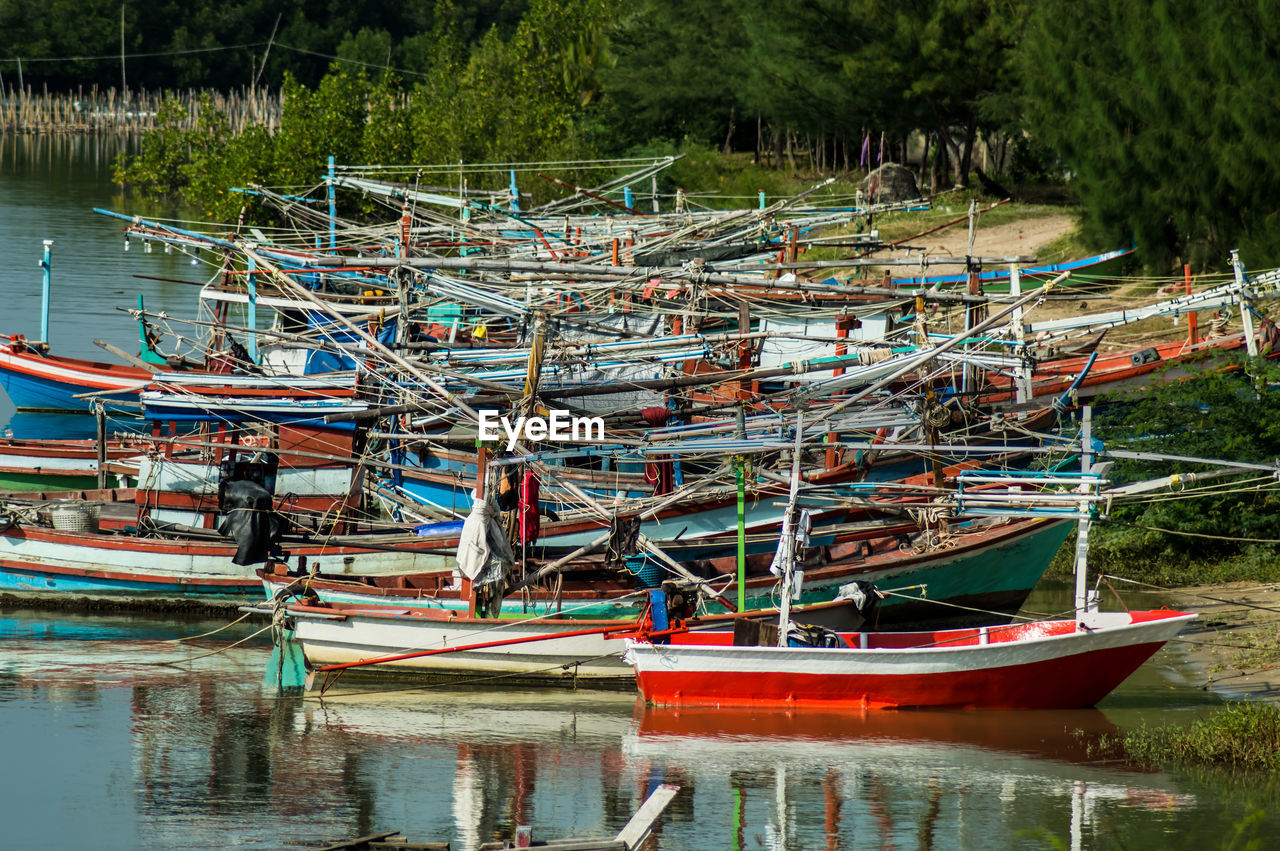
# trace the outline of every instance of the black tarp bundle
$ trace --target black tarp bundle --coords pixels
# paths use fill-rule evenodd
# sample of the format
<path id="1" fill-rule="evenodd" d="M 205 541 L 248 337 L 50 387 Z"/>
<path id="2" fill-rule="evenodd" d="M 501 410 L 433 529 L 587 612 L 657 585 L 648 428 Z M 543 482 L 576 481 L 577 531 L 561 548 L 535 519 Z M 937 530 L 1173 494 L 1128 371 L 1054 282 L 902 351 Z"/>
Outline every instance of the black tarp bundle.
<path id="1" fill-rule="evenodd" d="M 278 549 L 279 536 L 283 531 L 283 520 L 273 511 L 273 499 L 269 491 L 258 483 L 246 479 L 224 482 L 220 489 L 220 500 L 224 518 L 218 528 L 219 533 L 234 539 L 239 547 L 232 561 L 238 565 L 250 565 L 265 562 L 268 556 Z"/>

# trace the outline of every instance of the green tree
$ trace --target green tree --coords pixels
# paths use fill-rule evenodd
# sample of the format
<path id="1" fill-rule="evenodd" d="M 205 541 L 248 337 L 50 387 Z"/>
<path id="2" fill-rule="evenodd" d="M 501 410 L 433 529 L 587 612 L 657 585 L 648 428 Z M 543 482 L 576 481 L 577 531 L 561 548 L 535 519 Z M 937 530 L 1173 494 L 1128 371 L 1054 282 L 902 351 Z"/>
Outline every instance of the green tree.
<path id="1" fill-rule="evenodd" d="M 393 45 L 392 35 L 385 30 L 363 27 L 356 33 L 346 35 L 338 46 L 337 53 L 339 58 L 353 64 L 389 68 L 392 59 Z"/>
<path id="2" fill-rule="evenodd" d="M 602 71 L 608 101 L 607 121 L 615 134 L 615 144 L 627 148 L 659 137 L 677 141 L 687 138 L 709 144 L 723 140 L 733 114 L 742 107 L 738 93 L 744 73 L 745 49 L 738 6 L 728 0 L 715 0 L 694 4 L 668 0 L 632 0 L 624 5 L 608 34 L 615 61 Z"/>
<path id="3" fill-rule="evenodd" d="M 1274 202 L 1280 180 L 1273 153 L 1280 135 L 1280 77 L 1275 71 L 1280 42 L 1280 21 L 1268 7 L 1252 4 L 1199 4 L 1183 0 L 1161 0 L 1140 9 L 1090 0 L 1069 3 L 1049 0 L 1034 5 L 1019 53 L 1027 127 L 1037 139 L 1058 152 L 1084 209 L 1088 235 L 1099 241 L 1124 242 L 1132 236 L 1149 264 L 1162 270 L 1181 262 L 1218 267 L 1230 248 L 1241 248 L 1247 257 L 1272 258 L 1280 249 L 1280 226 Z"/>
<path id="4" fill-rule="evenodd" d="M 603 0 L 534 0 L 512 38 L 504 40 L 495 28 L 489 31 L 464 62 L 459 61 L 457 30 L 447 14 L 439 14 L 437 51 L 430 78 L 415 89 L 413 124 L 415 161 L 426 163 L 557 159 L 578 156 L 591 148 L 580 132 L 584 94 L 595 85 L 583 46 L 584 34 L 599 30 L 607 9 Z"/>
<path id="5" fill-rule="evenodd" d="M 313 91 L 287 76 L 283 88 L 283 109 L 280 127 L 275 137 L 275 162 L 272 178 L 273 185 L 299 189 L 314 186 L 326 170 L 328 157 L 333 155 L 338 163 L 360 162 L 361 158 L 371 87 L 365 72 L 352 72 L 335 65 Z"/>
<path id="6" fill-rule="evenodd" d="M 361 161 L 372 164 L 398 164 L 411 162 L 413 150 L 413 137 L 409 99 L 397 80 L 391 75 L 384 75 L 382 79 L 371 87 L 369 93 L 368 119 L 363 132 Z"/>
<path id="7" fill-rule="evenodd" d="M 861 130 L 871 123 L 877 98 L 874 85 L 856 59 L 868 49 L 866 24 L 858 19 L 857 4 L 836 0 L 818 0 L 812 3 L 795 4 L 768 0 L 749 0 L 741 6 L 742 29 L 747 41 L 747 51 L 736 60 L 742 72 L 736 93 L 748 114 L 758 113 L 780 125 L 805 134 L 837 135 L 861 141 Z"/>
<path id="8" fill-rule="evenodd" d="M 1107 448 L 1267 464 L 1280 457 L 1280 394 L 1270 390 L 1258 391 L 1259 382 L 1275 382 L 1280 375 L 1270 361 L 1241 359 L 1229 370 L 1215 368 L 1188 380 L 1151 383 L 1141 390 L 1110 398 L 1095 414 L 1095 433 Z M 1247 539 L 1280 541 L 1280 500 L 1273 475 L 1249 474 L 1233 486 L 1216 481 L 1201 494 L 1190 477 L 1184 489 L 1161 493 L 1147 502 L 1115 508 L 1110 515 L 1111 524 L 1101 525 L 1092 553 L 1100 567 L 1119 566 L 1138 558 L 1176 566 L 1250 553 L 1256 558 L 1272 560 L 1280 553 L 1280 545 L 1248 543 Z M 1117 460 L 1107 478 L 1120 482 L 1154 478 L 1176 472 L 1185 474 L 1206 470 L 1199 464 Z M 1193 536 L 1169 534 L 1158 530 L 1178 530 Z"/>

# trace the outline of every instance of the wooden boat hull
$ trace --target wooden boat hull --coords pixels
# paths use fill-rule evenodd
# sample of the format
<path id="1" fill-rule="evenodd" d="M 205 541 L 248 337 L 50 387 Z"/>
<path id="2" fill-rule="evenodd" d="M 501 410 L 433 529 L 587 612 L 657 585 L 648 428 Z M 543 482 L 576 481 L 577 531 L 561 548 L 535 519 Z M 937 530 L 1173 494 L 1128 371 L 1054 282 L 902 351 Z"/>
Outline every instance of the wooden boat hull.
<path id="1" fill-rule="evenodd" d="M 382 586 L 365 581 L 344 581 L 340 579 L 312 577 L 299 579 L 260 571 L 263 590 L 269 600 L 280 594 L 305 590 L 314 593 L 321 602 L 361 607 L 380 606 L 434 609 L 445 613 L 464 614 L 469 610 L 469 602 L 463 598 L 458 588 L 450 587 L 453 573 L 441 573 L 432 584 L 429 577 L 420 577 L 431 588 L 393 587 L 389 581 L 396 577 L 381 577 Z M 516 595 L 503 599 L 501 606 L 502 617 L 552 616 L 567 619 L 634 619 L 642 613 L 647 601 L 622 583 L 599 582 L 599 590 L 564 590 L 557 600 L 556 594 L 540 589 L 530 589 L 530 596 Z"/>
<path id="2" fill-rule="evenodd" d="M 921 552 L 882 551 L 864 559 L 846 561 L 805 570 L 799 603 L 807 604 L 831 599 L 841 586 L 856 580 L 871 582 L 884 590 L 907 589 L 881 602 L 880 626 L 908 623 L 917 626 L 986 622 L 1001 613 L 1011 615 L 1019 609 L 1072 529 L 1070 521 L 1022 520 L 951 538 L 948 546 Z M 747 602 L 752 607 L 768 606 L 776 595 L 776 579 L 772 575 L 747 579 Z M 737 592 L 733 583 L 723 594 L 733 600 Z"/>
<path id="3" fill-rule="evenodd" d="M 11 337 L 0 346 L 0 384 L 18 410 L 88 412 L 93 408 L 91 399 L 77 397 L 92 393 L 103 402 L 107 411 L 133 413 L 138 411 L 137 396 L 149 385 L 176 388 L 177 392 L 229 395 L 242 401 L 288 397 L 304 400 L 326 397 L 350 397 L 354 390 L 342 373 L 332 381 L 314 376 L 270 376 L 224 375 L 206 372 L 158 374 L 136 367 L 42 354 Z M 173 419 L 194 418 L 190 410 L 179 406 Z M 279 407 L 267 404 L 265 411 L 278 413 Z M 159 415 L 172 413 L 161 405 Z"/>
<path id="4" fill-rule="evenodd" d="M 167 603 L 198 601 L 231 606 L 261 600 L 261 584 L 253 566 L 234 565 L 235 543 L 68 531 L 16 524 L 0 533 L 0 591 L 27 599 L 79 604 L 89 603 L 149 607 Z M 453 556 L 412 549 L 393 551 L 362 549 L 358 547 L 311 544 L 290 547 L 287 563 L 294 571 L 312 566 L 336 572 L 403 572 L 432 564 L 449 571 L 454 563 Z"/>
<path id="5" fill-rule="evenodd" d="M 25 491 L 77 490 L 98 488 L 97 474 L 98 466 L 96 440 L 33 439 L 2 439 L 0 443 L 0 490 Z M 117 460 L 137 455 L 146 450 L 144 445 L 112 440 L 105 454 L 109 460 Z M 114 472 L 107 476 L 107 486 L 114 487 L 120 484 Z"/>
<path id="6" fill-rule="evenodd" d="M 1014 709 L 1060 709 L 1092 706 L 1113 690 L 1195 616 L 1177 611 L 1090 614 L 1083 626 L 1072 620 L 930 633 L 845 634 L 846 648 L 755 647 L 731 646 L 732 636 L 699 634 L 674 637 L 671 646 L 629 641 L 626 659 L 633 664 L 639 689 L 647 702 L 665 706 L 819 707 L 833 709 L 879 709 L 916 707 Z"/>
<path id="7" fill-rule="evenodd" d="M 1155 380 L 1172 381 L 1206 369 L 1205 358 L 1243 350 L 1247 343 L 1240 334 L 1192 344 L 1178 341 L 1100 355 L 1075 391 L 1077 399 L 1088 399 L 1129 386 L 1145 384 Z M 1043 398 L 1057 396 L 1067 391 L 1084 369 L 1089 357 L 1084 355 L 1046 361 L 1035 365 L 1031 386 L 1032 397 Z M 1017 398 L 1012 381 L 1006 376 L 991 376 L 988 380 L 989 388 L 980 397 L 983 404 L 1007 402 Z"/>
<path id="8" fill-rule="evenodd" d="M 624 626 L 635 621 L 585 620 L 471 619 L 425 609 L 406 609 L 362 612 L 349 610 L 337 616 L 327 610 L 290 607 L 296 638 L 313 667 L 362 661 L 391 654 L 517 638 L 535 638 L 568 631 Z M 545 639 L 513 645 L 414 658 L 357 669 L 371 675 L 455 678 L 460 676 L 504 675 L 504 679 L 550 684 L 586 681 L 595 686 L 629 688 L 634 678 L 630 666 L 622 662 L 623 642 L 598 634 Z"/>
<path id="9" fill-rule="evenodd" d="M 544 684 L 588 684 L 598 687 L 633 688 L 634 676 L 630 665 L 621 660 L 626 647 L 620 639 L 607 637 L 606 633 L 633 633 L 641 621 L 636 617 L 585 620 L 522 616 L 498 618 L 476 618 L 440 609 L 294 604 L 287 608 L 296 639 L 311 667 L 374 662 L 349 669 L 366 675 L 450 679 L 461 676 L 500 675 L 507 684 L 514 680 Z M 862 617 L 851 603 L 839 602 L 798 609 L 800 615 L 837 626 L 862 623 Z M 728 615 L 690 622 L 698 624 L 731 624 L 737 616 Z M 464 646 L 475 649 L 398 658 L 407 654 Z M 751 614 L 752 619 L 777 621 L 776 608 Z"/>
<path id="10" fill-rule="evenodd" d="M 91 400 L 75 396 L 97 392 L 109 411 L 136 410 L 136 406 L 122 406 L 117 403 L 132 398 L 151 377 L 151 373 L 138 368 L 40 354 L 20 345 L 10 342 L 0 346 L 0 384 L 18 410 L 62 411 L 91 411 Z"/>
<path id="11" fill-rule="evenodd" d="M 886 589 L 905 586 L 925 586 L 882 601 L 878 623 L 882 628 L 894 625 L 953 625 L 1016 613 L 1072 527 L 1069 522 L 1023 521 L 955 538 L 956 545 L 929 553 L 903 553 L 896 551 L 896 539 L 891 539 L 882 551 L 872 556 L 807 571 L 800 603 L 807 606 L 832 600 L 841 586 L 858 579 L 874 582 Z M 469 605 L 457 589 L 448 587 L 452 575 L 443 573 L 434 579 L 424 574 L 378 577 L 309 577 L 300 579 L 259 571 L 268 599 L 283 591 L 307 589 L 326 602 L 358 606 L 400 606 L 464 613 Z M 514 617 L 563 613 L 564 618 L 635 618 L 646 603 L 629 585 L 600 583 L 596 589 L 577 590 L 566 581 L 561 597 L 536 590 L 529 600 L 516 595 L 502 601 L 502 614 Z M 748 609 L 767 609 L 776 605 L 776 578 L 770 575 L 749 578 L 746 599 Z M 728 613 L 724 607 L 711 600 L 706 606 L 711 613 Z M 732 584 L 724 594 L 730 601 L 737 598 Z"/>

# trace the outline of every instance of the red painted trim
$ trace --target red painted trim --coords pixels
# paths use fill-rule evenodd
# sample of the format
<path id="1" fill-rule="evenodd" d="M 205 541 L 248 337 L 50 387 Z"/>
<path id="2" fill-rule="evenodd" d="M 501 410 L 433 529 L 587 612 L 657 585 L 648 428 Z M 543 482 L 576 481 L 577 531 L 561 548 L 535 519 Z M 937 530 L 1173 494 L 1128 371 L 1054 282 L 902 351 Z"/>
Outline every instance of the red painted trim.
<path id="1" fill-rule="evenodd" d="M 40 466 L 22 465 L 20 466 L 0 466 L 0 473 L 11 474 L 27 474 L 36 475 L 50 479 L 56 478 L 97 476 L 97 469 L 89 469 L 47 468 Z"/>

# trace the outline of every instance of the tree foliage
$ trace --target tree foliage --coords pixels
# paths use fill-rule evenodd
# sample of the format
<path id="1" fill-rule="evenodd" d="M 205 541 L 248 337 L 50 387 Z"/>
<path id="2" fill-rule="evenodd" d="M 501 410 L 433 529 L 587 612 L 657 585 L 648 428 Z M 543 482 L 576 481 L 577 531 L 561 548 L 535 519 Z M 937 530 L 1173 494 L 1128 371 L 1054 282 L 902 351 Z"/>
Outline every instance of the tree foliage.
<path id="1" fill-rule="evenodd" d="M 656 146 L 773 151 L 772 165 L 783 166 L 782 148 L 824 155 L 785 163 L 856 163 L 863 138 L 887 141 L 887 158 L 906 152 L 943 187 L 967 184 L 978 139 L 994 140 L 1007 155 L 993 164 L 1013 181 L 1051 173 L 1071 187 L 1084 209 L 1084 241 L 1102 248 L 1136 242 L 1149 267 L 1163 273 L 1184 262 L 1216 268 L 1232 247 L 1259 266 L 1280 254 L 1279 169 L 1271 149 L 1280 137 L 1280 18 L 1264 5 L 1160 0 L 1142 7 L 1088 0 L 703 0 L 693 3 L 670 0 L 290 0 L 158 1 L 124 5 L 125 49 L 141 55 L 126 62 L 130 85 L 237 87 L 253 82 L 288 91 L 290 118 L 277 139 L 240 142 L 246 152 L 273 148 L 263 171 L 306 183 L 320 151 L 376 162 L 496 162 L 624 153 Z M 120 5 L 99 0 L 51 0 L 38 16 L 17 0 L 0 0 L 0 70 L 11 87 L 22 55 L 26 83 L 115 85 L 119 79 Z M 150 186 L 173 188 L 183 181 L 181 151 L 199 151 L 166 124 L 143 153 Z M 230 174 L 213 162 L 199 175 Z M 70 56 L 99 57 L 55 62 L 34 60 Z M 312 133 L 333 134 L 321 146 Z"/>
<path id="2" fill-rule="evenodd" d="M 0 70 L 7 86 L 17 85 L 18 57 L 23 58 L 23 84 L 37 88 L 117 87 L 121 85 L 122 7 L 125 78 L 130 88 L 208 88 L 227 90 L 256 82 L 275 88 L 282 85 L 287 74 L 308 87 L 318 85 L 334 57 L 369 65 L 370 72 L 389 66 L 421 75 L 429 71 L 422 36 L 433 31 L 437 0 L 123 0 L 46 0 L 38 5 L 25 0 L 0 0 Z M 450 5 L 463 43 L 472 43 L 494 28 L 505 38 L 514 33 L 528 5 L 527 0 L 458 0 Z M 69 61 L 64 57 L 91 57 Z"/>
<path id="3" fill-rule="evenodd" d="M 1203 491 L 1191 475 L 1207 468 L 1198 464 L 1120 460 L 1107 475 L 1114 481 L 1138 481 L 1177 472 L 1187 477 L 1183 483 L 1138 504 L 1114 508 L 1110 518 L 1115 524 L 1101 526 L 1094 547 L 1100 566 L 1121 567 L 1136 560 L 1186 564 L 1247 554 L 1273 560 L 1280 554 L 1280 545 L 1260 542 L 1280 541 L 1280 496 L 1274 474 L 1244 473 L 1234 482 L 1215 480 Z M 1108 401 L 1095 415 L 1095 432 L 1107 448 L 1274 465 L 1280 454 L 1280 393 L 1273 389 L 1280 373 L 1270 361 L 1245 359 L 1228 371 L 1208 370 L 1194 378 L 1166 383 L 1154 382 L 1141 391 Z M 1175 535 L 1159 530 L 1178 530 L 1185 534 Z"/>
<path id="4" fill-rule="evenodd" d="M 612 36 L 618 64 L 605 78 L 616 110 L 615 126 L 625 115 L 631 143 L 658 136 L 712 143 L 727 137 L 733 120 L 759 118 L 777 130 L 859 143 L 868 132 L 887 133 L 891 141 L 923 129 L 947 146 L 955 183 L 967 183 L 967 159 L 978 130 L 1008 119 L 998 110 L 983 108 L 985 102 L 1016 88 L 1010 79 L 1013 50 L 1024 14 L 1019 0 L 820 0 L 806 3 L 759 0 L 689 4 L 668 0 L 634 0 L 617 22 Z"/>
<path id="5" fill-rule="evenodd" d="M 694 4 L 670 0 L 633 0 L 623 4 L 623 12 L 614 20 L 609 35 L 613 61 L 603 71 L 604 86 L 608 94 L 608 123 L 619 146 L 625 148 L 659 138 L 678 141 L 687 137 L 702 142 L 723 138 L 746 71 L 739 4 L 726 0 L 715 0 Z"/>
<path id="6" fill-rule="evenodd" d="M 117 179 L 158 195 L 178 195 L 209 217 L 233 219 L 245 197 L 228 191 L 254 182 L 302 192 L 318 184 L 332 155 L 338 163 L 480 163 L 573 158 L 594 152 L 583 118 L 584 92 L 594 85 L 592 39 L 600 37 L 607 7 L 603 0 L 535 0 L 509 40 L 494 26 L 473 50 L 464 50 L 458 36 L 468 21 L 448 0 L 439 3 L 431 48 L 432 74 L 408 90 L 391 73 L 377 76 L 338 63 L 312 88 L 286 74 L 282 87 L 282 119 L 274 136 L 257 129 L 234 138 L 227 130 L 227 119 L 204 102 L 197 127 L 185 130 L 178 104 L 167 104 L 137 158 L 125 158 L 117 165 Z M 381 44 L 373 34 L 350 41 L 352 51 L 362 44 Z"/>
<path id="7" fill-rule="evenodd" d="M 1087 0 L 1048 0 L 1033 5 L 1019 60 L 1028 132 L 1057 152 L 1086 211 L 1088 225 L 1099 238 L 1116 244 L 1133 236 L 1151 263 L 1164 268 L 1180 261 L 1201 265 L 1220 263 L 1230 248 L 1242 248 L 1248 256 L 1274 257 L 1280 246 L 1280 224 L 1273 199 L 1280 188 L 1280 172 L 1271 149 L 1280 137 L 1280 76 L 1275 73 L 1280 20 L 1266 4 L 1208 4 L 1179 0 L 1163 0 L 1137 7 Z"/>

